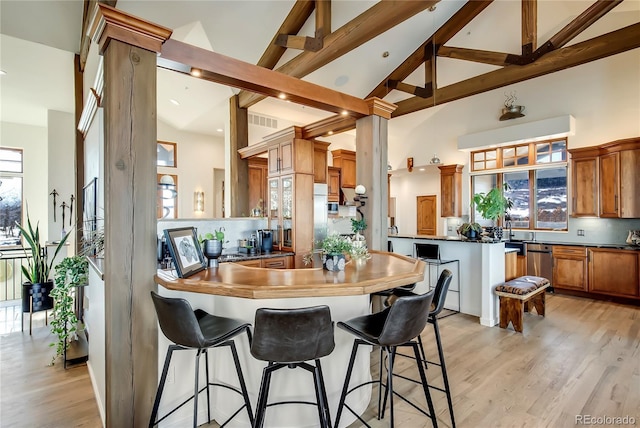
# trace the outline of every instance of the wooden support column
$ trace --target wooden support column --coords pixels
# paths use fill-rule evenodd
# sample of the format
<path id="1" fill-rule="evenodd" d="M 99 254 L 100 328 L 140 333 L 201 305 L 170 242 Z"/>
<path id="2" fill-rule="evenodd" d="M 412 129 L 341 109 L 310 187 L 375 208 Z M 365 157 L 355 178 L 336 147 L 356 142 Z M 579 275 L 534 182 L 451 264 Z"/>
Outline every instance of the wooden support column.
<path id="1" fill-rule="evenodd" d="M 158 331 L 155 311 L 149 292 L 158 288 L 153 279 L 156 269 L 156 74 L 156 58 L 162 44 L 170 35 L 171 31 L 104 5 L 99 4 L 92 28 L 93 40 L 98 42 L 104 59 L 104 101 L 105 241 L 105 320 L 106 428 L 147 426 L 157 385 L 158 365 Z"/>
<path id="2" fill-rule="evenodd" d="M 366 190 L 366 205 L 361 209 L 364 214 L 368 226 L 365 233 L 368 249 L 387 251 L 387 229 L 388 199 L 387 176 L 388 121 L 396 107 L 395 105 L 374 97 L 366 100 L 369 107 L 369 116 L 356 120 L 356 182 L 365 186 Z"/>
<path id="3" fill-rule="evenodd" d="M 224 216 L 231 217 L 242 217 L 250 215 L 249 209 L 248 174 L 248 160 L 242 159 L 237 150 L 248 146 L 248 109 L 239 107 L 239 99 L 238 95 L 234 95 L 230 100 L 230 143 L 228 148 L 229 160 L 225 174 L 225 197 L 229 202 Z"/>

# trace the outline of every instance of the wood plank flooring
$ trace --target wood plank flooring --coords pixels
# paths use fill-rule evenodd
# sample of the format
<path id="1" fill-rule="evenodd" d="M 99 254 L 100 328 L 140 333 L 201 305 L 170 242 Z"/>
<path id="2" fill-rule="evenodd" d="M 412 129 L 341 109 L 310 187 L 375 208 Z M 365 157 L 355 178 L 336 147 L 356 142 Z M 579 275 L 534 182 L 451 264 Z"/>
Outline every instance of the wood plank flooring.
<path id="1" fill-rule="evenodd" d="M 547 295 L 547 316 L 543 318 L 533 314 L 525 314 L 523 335 L 510 329 L 488 328 L 479 325 L 476 318 L 458 314 L 441 320 L 440 324 L 451 386 L 457 427 L 574 427 L 576 415 L 634 417 L 636 426 L 640 425 L 640 308 L 563 295 Z M 34 328 L 34 337 L 18 333 L 0 336 L 0 427 L 97 427 L 101 425 L 86 367 L 81 366 L 64 371 L 61 365 L 48 367 L 52 352 L 48 327 Z M 396 427 L 431 427 L 427 418 L 400 400 L 395 399 Z M 444 393 L 431 391 L 440 427 L 451 427 Z M 418 386 L 396 379 L 394 386 L 421 404 L 425 401 Z M 432 327 L 428 327 L 422 335 L 429 359 L 437 358 Z M 376 421 L 375 396 L 364 417 L 374 427 L 388 427 L 388 420 Z M 403 374 L 417 378 L 415 368 L 410 360 L 398 357 L 396 368 Z M 431 367 L 427 372 L 430 383 L 442 385 L 438 367 Z M 372 357 L 372 372 L 377 373 L 377 352 Z"/>

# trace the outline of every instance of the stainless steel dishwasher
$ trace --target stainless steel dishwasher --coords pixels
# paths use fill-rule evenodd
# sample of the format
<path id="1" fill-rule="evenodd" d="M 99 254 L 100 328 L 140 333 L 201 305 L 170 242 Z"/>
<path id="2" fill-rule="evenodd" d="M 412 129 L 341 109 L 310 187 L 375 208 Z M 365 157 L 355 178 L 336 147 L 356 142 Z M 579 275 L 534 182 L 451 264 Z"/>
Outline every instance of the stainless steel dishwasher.
<path id="1" fill-rule="evenodd" d="M 552 246 L 543 244 L 531 243 L 527 243 L 527 275 L 537 276 L 547 278 L 553 286 L 552 277 L 553 279 L 553 267 Z"/>

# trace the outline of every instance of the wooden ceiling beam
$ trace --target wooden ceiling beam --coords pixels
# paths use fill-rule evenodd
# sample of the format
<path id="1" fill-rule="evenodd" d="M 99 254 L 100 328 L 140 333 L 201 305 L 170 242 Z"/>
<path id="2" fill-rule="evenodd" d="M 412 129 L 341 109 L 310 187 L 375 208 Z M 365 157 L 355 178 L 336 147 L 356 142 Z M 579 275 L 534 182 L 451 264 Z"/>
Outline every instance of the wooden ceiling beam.
<path id="1" fill-rule="evenodd" d="M 394 89 L 413 95 L 423 98 L 427 98 L 433 96 L 433 90 L 431 84 L 421 87 L 404 83 L 405 82 L 389 81 L 389 88 Z"/>
<path id="2" fill-rule="evenodd" d="M 286 94 L 289 101 L 340 114 L 344 111 L 356 118 L 369 115 L 369 106 L 365 100 L 308 82 L 271 70 L 175 40 L 169 39 L 163 44 L 157 66 L 189 75 L 194 68 L 201 72 L 201 78 L 218 83 L 258 93 L 266 96 L 277 97 L 281 94 Z"/>
<path id="3" fill-rule="evenodd" d="M 522 48 L 522 55 L 530 55 L 537 47 L 537 0 L 522 0 L 521 5 Z"/>
<path id="4" fill-rule="evenodd" d="M 499 66 L 504 66 L 517 63 L 520 56 L 506 53 L 480 50 L 454 47 L 441 46 L 438 51 L 438 56 L 482 63 Z"/>
<path id="5" fill-rule="evenodd" d="M 391 116 L 396 117 L 477 94 L 562 70 L 634 49 L 640 48 L 640 22 L 629 26 L 580 43 L 550 52 L 535 62 L 522 66 L 510 65 L 498 70 L 480 75 L 436 90 L 434 96 L 426 99 L 418 97 L 414 97 L 398 102 L 398 107 Z"/>
<path id="6" fill-rule="evenodd" d="M 324 136 L 332 135 L 350 130 L 356 128 L 356 119 L 349 116 L 335 115 L 308 125 L 303 127 L 302 136 L 303 139 L 311 139 Z"/>
<path id="7" fill-rule="evenodd" d="M 380 1 L 357 17 L 347 23 L 324 38 L 324 47 L 318 52 L 305 51 L 277 69 L 281 73 L 300 78 L 305 76 L 367 42 L 411 17 L 436 4 L 440 0 L 428 0 L 424 1 Z M 244 92 L 239 93 L 241 108 L 247 108 L 262 100 L 265 96 Z"/>
<path id="8" fill-rule="evenodd" d="M 531 63 L 551 51 L 561 48 L 574 38 L 623 1 L 624 0 L 597 0 L 596 2 L 557 33 L 553 36 L 544 44 L 534 51 L 525 61 L 525 63 Z"/>
<path id="9" fill-rule="evenodd" d="M 311 0 L 297 0 L 293 7 L 276 33 L 258 62 L 257 65 L 269 69 L 273 69 L 286 50 L 286 48 L 277 44 L 278 37 L 282 34 L 297 34 L 309 17 L 313 11 L 315 6 L 315 1 Z"/>
<path id="10" fill-rule="evenodd" d="M 275 42 L 278 46 L 308 51 L 316 52 L 322 49 L 325 35 L 331 32 L 331 0 L 316 0 L 315 3 L 316 14 L 315 19 L 316 24 L 315 37 L 304 36 L 300 36 L 292 34 L 279 34 L 276 38 Z"/>
<path id="11" fill-rule="evenodd" d="M 480 0 L 476 1 L 469 1 L 458 10 L 443 26 L 438 29 L 430 39 L 426 41 L 415 51 L 399 66 L 392 72 L 375 88 L 364 98 L 377 97 L 384 98 L 390 91 L 388 84 L 389 81 L 402 81 L 406 78 L 429 58 L 433 58 L 433 47 L 437 42 L 437 46 L 441 46 L 447 42 L 459 31 L 488 6 L 494 0 Z M 435 76 L 431 76 L 432 80 L 435 81 Z"/>

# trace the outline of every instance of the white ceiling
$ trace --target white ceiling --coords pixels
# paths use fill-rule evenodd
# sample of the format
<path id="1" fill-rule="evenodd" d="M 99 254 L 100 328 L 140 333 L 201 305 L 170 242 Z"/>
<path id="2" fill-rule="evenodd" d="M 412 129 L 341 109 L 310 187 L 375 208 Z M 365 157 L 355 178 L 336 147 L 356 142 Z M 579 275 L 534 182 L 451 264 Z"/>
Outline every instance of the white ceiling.
<path id="1" fill-rule="evenodd" d="M 46 125 L 46 111 L 50 109 L 73 112 L 72 54 L 78 51 L 82 16 L 82 0 L 60 0 L 32 1 L 0 0 L 0 68 L 8 73 L 0 78 L 0 121 Z M 118 0 L 118 8 L 174 30 L 172 38 L 255 64 L 292 7 L 294 0 L 230 1 L 194 1 Z M 464 0 L 442 0 L 434 12 L 424 11 L 304 78 L 308 81 L 359 97 L 366 95 L 464 4 Z M 229 97 L 235 92 L 230 88 L 159 69 L 158 76 L 158 118 L 180 130 L 218 136 L 225 127 Z M 497 0 L 453 38 L 447 45 L 516 53 L 520 48 L 520 1 Z M 592 0 L 538 1 L 538 41 L 542 43 L 592 4 Z M 282 123 L 304 125 L 333 114 L 268 98 L 252 107 L 249 112 L 280 118 Z M 616 21 L 615 29 L 639 21 L 640 0 L 626 0 L 576 39 L 573 43 L 604 33 Z M 495 67 L 439 58 L 438 86 L 443 86 L 490 70 Z M 371 0 L 332 0 L 332 29 L 336 29 L 374 4 Z M 396 120 L 389 122 L 390 139 L 400 138 L 433 112 L 424 111 L 405 116 L 395 127 Z M 418 69 L 405 82 L 422 86 L 423 70 Z M 301 35 L 312 35 L 315 23 L 313 14 L 301 31 Z M 385 100 L 396 102 L 410 95 L 393 90 Z M 280 62 L 286 62 L 298 53 L 290 48 Z M 354 137 L 344 136 L 331 137 L 341 141 L 352 141 Z M 172 104 L 171 99 L 179 102 L 179 106 Z M 381 56 L 387 50 L 388 57 Z"/>

